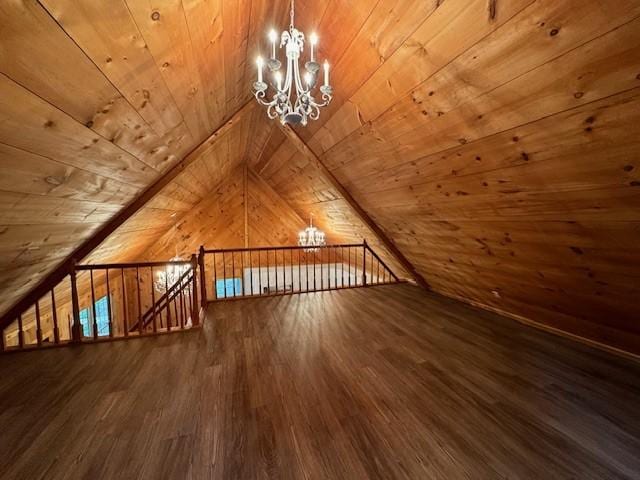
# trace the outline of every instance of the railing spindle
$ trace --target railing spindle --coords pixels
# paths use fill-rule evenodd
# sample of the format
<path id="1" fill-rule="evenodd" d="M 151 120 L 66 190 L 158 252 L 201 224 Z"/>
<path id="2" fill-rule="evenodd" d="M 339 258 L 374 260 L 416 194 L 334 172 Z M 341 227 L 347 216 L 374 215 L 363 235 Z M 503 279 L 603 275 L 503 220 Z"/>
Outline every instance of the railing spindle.
<path id="1" fill-rule="evenodd" d="M 141 296 L 140 287 L 139 268 L 140 267 L 136 266 L 136 282 L 138 313 L 138 325 L 139 335 L 143 335 L 143 324 L 142 313 Z M 165 269 L 165 279 L 167 278 Z"/>
<path id="2" fill-rule="evenodd" d="M 42 337 L 41 320 L 40 315 L 39 300 L 36 300 L 35 304 L 36 326 L 36 342 L 38 347 L 41 347 L 42 343 Z"/>
<path id="3" fill-rule="evenodd" d="M 274 259 L 275 279 L 275 291 L 277 294 L 278 290 L 278 265 L 277 252 L 278 251 L 274 250 Z"/>
<path id="4" fill-rule="evenodd" d="M 53 322 L 54 328 L 53 326 L 54 343 L 58 345 L 60 341 L 60 337 L 58 323 L 57 310 L 55 298 L 55 290 L 53 287 L 51 290 L 52 318 Z"/>
<path id="5" fill-rule="evenodd" d="M 152 324 L 153 332 L 156 333 L 157 331 L 157 323 L 155 289 L 154 281 L 154 277 L 153 266 L 151 266 L 150 269 L 151 283 L 151 289 L 152 311 Z"/>
<path id="6" fill-rule="evenodd" d="M 91 309 L 93 317 L 92 319 L 93 331 L 93 337 L 95 341 L 98 337 L 97 324 L 97 318 L 95 302 L 95 295 L 93 275 L 93 270 L 90 270 L 90 283 L 91 295 L 92 309 Z"/>
<path id="7" fill-rule="evenodd" d="M 203 309 L 206 309 L 208 300 L 207 293 L 207 285 L 205 267 L 205 255 L 204 246 L 200 246 L 198 261 L 199 260 L 200 273 L 201 285 L 201 305 Z M 215 253 L 214 256 L 214 290 L 216 290 L 217 283 L 215 281 L 215 270 L 216 266 L 215 263 Z"/>
<path id="8" fill-rule="evenodd" d="M 122 298 L 123 306 L 123 317 L 124 337 L 128 337 L 129 334 L 127 304 L 126 297 L 127 299 L 125 283 L 124 268 L 122 268 L 121 271 Z"/>
<path id="9" fill-rule="evenodd" d="M 22 315 L 18 315 L 18 344 L 20 349 L 24 348 L 24 335 L 23 328 Z"/>
<path id="10" fill-rule="evenodd" d="M 236 296 L 235 279 L 235 252 L 231 252 L 232 256 L 232 290 L 234 298 Z"/>
<path id="11" fill-rule="evenodd" d="M 223 270 L 223 274 L 224 294 L 224 298 L 228 297 L 227 296 L 227 282 L 226 267 L 226 263 L 225 254 L 223 250 L 222 254 Z"/>
<path id="12" fill-rule="evenodd" d="M 199 316 L 197 296 L 197 265 L 198 267 L 196 256 L 194 253 L 191 257 L 192 273 L 192 290 L 191 294 L 192 310 L 192 325 L 199 325 Z"/>
<path id="13" fill-rule="evenodd" d="M 166 313 L 167 331 L 170 332 L 171 330 L 171 316 L 169 296 L 169 291 L 167 275 L 167 268 L 165 265 L 165 293 Z"/>
<path id="14" fill-rule="evenodd" d="M 106 272 L 106 278 L 107 300 L 108 323 L 109 333 L 109 337 L 113 338 L 114 335 L 113 330 L 113 322 L 112 311 L 111 296 L 109 276 L 109 270 L 107 267 Z M 153 280 L 152 282 L 152 289 L 153 287 Z"/>

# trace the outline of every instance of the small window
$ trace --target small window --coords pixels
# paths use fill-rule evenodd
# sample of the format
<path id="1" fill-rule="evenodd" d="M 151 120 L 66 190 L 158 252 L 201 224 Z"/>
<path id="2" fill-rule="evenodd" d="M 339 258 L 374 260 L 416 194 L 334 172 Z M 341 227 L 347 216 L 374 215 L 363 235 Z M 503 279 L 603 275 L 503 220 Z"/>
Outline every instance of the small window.
<path id="1" fill-rule="evenodd" d="M 98 334 L 98 336 L 109 336 L 109 322 L 108 303 L 108 299 L 106 295 L 95 302 L 95 306 Z"/>
<path id="2" fill-rule="evenodd" d="M 95 307 L 97 330 L 97 336 L 108 336 L 110 332 L 109 329 L 108 299 L 106 295 L 95 301 Z M 92 332 L 93 330 L 93 312 L 91 307 L 88 307 L 80 310 L 80 323 L 82 327 L 83 336 L 88 337 L 93 336 Z"/>
<path id="3" fill-rule="evenodd" d="M 226 279 L 216 280 L 216 298 L 221 298 L 237 296 L 242 296 L 242 282 L 240 278 L 230 278 Z"/>
<path id="4" fill-rule="evenodd" d="M 82 326 L 82 332 L 84 337 L 90 337 L 91 335 L 90 309 L 86 308 L 81 310 L 80 311 L 80 322 Z"/>

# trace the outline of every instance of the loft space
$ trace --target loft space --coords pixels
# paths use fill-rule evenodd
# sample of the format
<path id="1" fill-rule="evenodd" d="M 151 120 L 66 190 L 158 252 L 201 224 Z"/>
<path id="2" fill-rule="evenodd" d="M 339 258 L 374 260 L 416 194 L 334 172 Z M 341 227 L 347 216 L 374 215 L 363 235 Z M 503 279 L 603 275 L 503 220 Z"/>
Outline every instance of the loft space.
<path id="1" fill-rule="evenodd" d="M 0 462 L 1 478 L 462 478 L 478 471 L 481 478 L 635 478 L 639 473 L 640 428 L 633 414 L 640 382 L 640 215 L 640 1 L 519 0 L 275 1 L 8 0 L 0 6 L 0 429 L 15 447 Z M 186 406 L 215 404 L 216 414 L 195 413 Z M 64 420 L 76 414 L 88 420 L 72 428 Z M 49 405 L 54 407 L 35 424 L 32 420 Z M 144 405 L 138 416 L 123 406 Z M 159 432 L 162 440 L 144 443 Z"/>

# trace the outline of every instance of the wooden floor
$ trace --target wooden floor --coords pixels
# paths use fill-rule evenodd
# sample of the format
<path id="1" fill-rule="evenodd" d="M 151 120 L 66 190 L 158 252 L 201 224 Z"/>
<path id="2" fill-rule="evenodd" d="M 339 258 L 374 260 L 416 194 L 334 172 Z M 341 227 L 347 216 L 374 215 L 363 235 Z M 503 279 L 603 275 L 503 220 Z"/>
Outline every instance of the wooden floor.
<path id="1" fill-rule="evenodd" d="M 414 286 L 402 285 L 227 302 L 213 306 L 204 329 L 152 338 L 0 356 L 0 477 L 4 479 L 139 479 L 263 479 L 465 479 L 579 479 L 640 478 L 640 365 L 520 325 L 516 322 L 442 298 L 424 294 Z"/>

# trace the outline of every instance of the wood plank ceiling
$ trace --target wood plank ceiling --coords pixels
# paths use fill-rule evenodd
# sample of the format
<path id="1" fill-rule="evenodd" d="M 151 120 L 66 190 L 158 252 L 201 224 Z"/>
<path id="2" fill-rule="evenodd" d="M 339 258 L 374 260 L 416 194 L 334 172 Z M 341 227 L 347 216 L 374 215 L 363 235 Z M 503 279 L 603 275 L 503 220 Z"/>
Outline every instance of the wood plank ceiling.
<path id="1" fill-rule="evenodd" d="M 334 100 L 318 121 L 296 131 L 437 292 L 623 348 L 639 351 L 640 201 L 640 1 L 550 0 L 297 0 L 296 25 L 320 35 L 319 57 L 333 63 Z M 0 3 L 0 310 L 5 311 L 105 223 L 203 141 L 250 98 L 254 57 L 264 49 L 264 33 L 272 26 L 283 28 L 288 22 L 288 2 L 257 0 L 11 0 Z M 177 224 L 179 249 L 184 255 L 205 241 L 221 247 L 263 242 L 291 243 L 291 235 L 311 212 L 333 241 L 359 241 L 365 237 L 392 259 L 321 172 L 254 106 L 248 114 L 89 255 L 88 261 L 120 261 L 173 255 Z M 239 224 L 245 204 L 253 216 L 246 229 Z"/>

